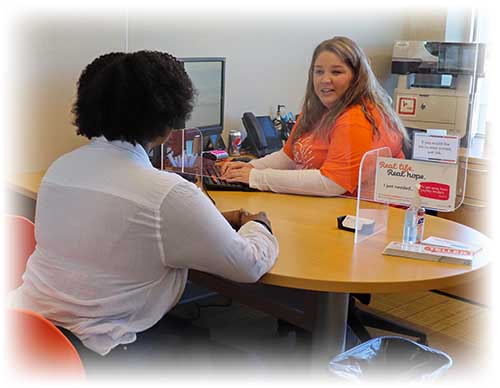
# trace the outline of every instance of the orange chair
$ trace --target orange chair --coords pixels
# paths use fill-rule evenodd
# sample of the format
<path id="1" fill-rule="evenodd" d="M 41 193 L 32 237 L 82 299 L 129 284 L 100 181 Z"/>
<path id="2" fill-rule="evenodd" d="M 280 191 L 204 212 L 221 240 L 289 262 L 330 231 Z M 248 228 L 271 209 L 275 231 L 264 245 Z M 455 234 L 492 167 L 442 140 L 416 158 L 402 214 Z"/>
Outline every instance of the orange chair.
<path id="1" fill-rule="evenodd" d="M 84 378 L 85 374 L 82 362 L 78 353 L 72 344 L 57 327 L 44 317 L 34 312 L 26 310 L 7 309 L 8 340 L 11 369 L 17 376 L 44 376 L 51 377 L 55 376 Z M 25 271 L 27 262 L 35 247 L 34 224 L 25 217 L 12 215 L 4 215 L 6 235 L 6 242 L 9 248 L 7 253 L 9 269 L 6 281 L 8 290 L 14 289 L 22 284 L 22 276 Z"/>
<path id="2" fill-rule="evenodd" d="M 7 313 L 9 357 L 11 364 L 10 370 L 17 376 L 30 377 L 39 377 L 85 379 L 85 373 L 83 365 L 79 355 L 72 344 L 56 326 L 39 314 L 26 310 L 8 309 Z"/>
<path id="3" fill-rule="evenodd" d="M 8 275 L 6 279 L 7 291 L 14 289 L 22 284 L 22 276 L 25 271 L 27 262 L 30 256 L 33 252 L 36 244 L 34 232 L 34 225 L 31 221 L 24 217 L 15 215 L 4 215 L 4 223 L 6 234 L 7 257 L 9 257 L 8 266 Z"/>

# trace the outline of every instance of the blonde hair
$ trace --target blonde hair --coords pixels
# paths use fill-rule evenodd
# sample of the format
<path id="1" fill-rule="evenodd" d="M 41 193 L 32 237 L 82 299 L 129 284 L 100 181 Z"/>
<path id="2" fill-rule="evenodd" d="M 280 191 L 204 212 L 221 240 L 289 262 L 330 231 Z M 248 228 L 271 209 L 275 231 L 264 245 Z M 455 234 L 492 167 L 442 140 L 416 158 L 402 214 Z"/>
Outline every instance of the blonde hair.
<path id="1" fill-rule="evenodd" d="M 365 116 L 372 126 L 373 134 L 378 136 L 380 132 L 376 125 L 375 119 L 367 106 L 371 105 L 381 113 L 382 119 L 386 127 L 400 133 L 404 141 L 408 141 L 407 131 L 392 107 L 391 99 L 378 81 L 372 70 L 366 55 L 356 43 L 347 37 L 334 37 L 319 44 L 314 51 L 308 73 L 308 80 L 302 110 L 302 116 L 292 139 L 292 144 L 302 135 L 313 130 L 321 131 L 330 129 L 336 120 L 345 110 L 353 105 L 360 105 Z M 335 54 L 351 69 L 353 76 L 350 86 L 342 97 L 329 109 L 324 106 L 314 91 L 313 77 L 314 65 L 319 54 L 327 50 Z"/>

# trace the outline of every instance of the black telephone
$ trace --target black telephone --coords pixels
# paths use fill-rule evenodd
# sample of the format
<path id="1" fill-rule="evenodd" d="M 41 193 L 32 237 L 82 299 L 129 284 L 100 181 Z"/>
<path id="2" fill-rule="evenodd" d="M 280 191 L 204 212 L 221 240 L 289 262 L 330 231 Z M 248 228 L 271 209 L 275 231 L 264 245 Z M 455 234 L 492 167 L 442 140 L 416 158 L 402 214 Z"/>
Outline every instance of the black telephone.
<path id="1" fill-rule="evenodd" d="M 242 148 L 247 150 L 251 153 L 258 157 L 261 157 L 278 150 L 282 148 L 283 144 L 280 133 L 276 130 L 270 116 L 256 116 L 250 112 L 246 112 L 243 114 L 242 121 L 248 136 L 243 143 Z"/>

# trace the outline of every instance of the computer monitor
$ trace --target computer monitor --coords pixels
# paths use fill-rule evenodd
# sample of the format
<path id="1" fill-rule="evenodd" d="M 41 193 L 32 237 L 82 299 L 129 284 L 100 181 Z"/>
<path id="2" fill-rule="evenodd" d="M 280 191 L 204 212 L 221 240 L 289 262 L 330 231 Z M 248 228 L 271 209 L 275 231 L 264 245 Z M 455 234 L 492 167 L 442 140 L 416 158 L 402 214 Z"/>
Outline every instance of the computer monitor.
<path id="1" fill-rule="evenodd" d="M 179 128 L 190 128 L 195 127 L 199 129 L 203 137 L 203 148 L 205 149 L 210 144 L 214 145 L 220 140 L 220 136 L 223 130 L 225 89 L 225 58 L 221 57 L 200 57 L 198 58 L 179 58 L 191 80 L 196 91 L 195 104 L 190 119 L 183 123 L 179 123 Z"/>
<path id="2" fill-rule="evenodd" d="M 188 58 L 177 58 L 183 65 L 187 74 L 190 78 L 196 91 L 195 102 L 193 110 L 189 119 L 185 121 L 179 121 L 174 124 L 174 128 L 179 129 L 197 127 L 202 134 L 203 140 L 202 148 L 205 150 L 212 148 L 225 147 L 220 136 L 223 130 L 225 91 L 225 57 L 186 57 Z M 160 167 L 160 146 L 152 150 L 150 157 L 156 167 Z"/>

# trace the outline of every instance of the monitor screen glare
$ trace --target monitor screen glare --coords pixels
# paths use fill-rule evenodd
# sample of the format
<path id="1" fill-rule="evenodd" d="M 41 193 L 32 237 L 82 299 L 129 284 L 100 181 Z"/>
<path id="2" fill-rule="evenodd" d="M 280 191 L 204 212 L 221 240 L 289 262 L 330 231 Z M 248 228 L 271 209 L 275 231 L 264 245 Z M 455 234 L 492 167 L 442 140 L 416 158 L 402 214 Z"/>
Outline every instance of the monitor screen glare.
<path id="1" fill-rule="evenodd" d="M 221 112 L 223 112 L 223 89 L 223 61 L 218 61 L 210 62 L 196 61 L 192 62 L 186 61 L 184 63 L 185 69 L 191 79 L 197 94 L 195 98 L 195 105 L 190 118 L 185 124 L 186 128 L 199 127 L 197 128 L 217 126 L 222 127 L 222 121 Z"/>

